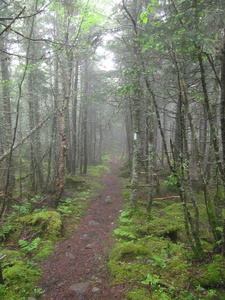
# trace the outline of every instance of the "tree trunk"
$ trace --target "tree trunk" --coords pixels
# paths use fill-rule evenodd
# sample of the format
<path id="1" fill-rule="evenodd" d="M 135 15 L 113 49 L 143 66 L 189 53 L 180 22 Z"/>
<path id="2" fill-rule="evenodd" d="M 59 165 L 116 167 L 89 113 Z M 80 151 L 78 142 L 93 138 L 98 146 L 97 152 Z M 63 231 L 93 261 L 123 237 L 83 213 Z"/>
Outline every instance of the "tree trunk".
<path id="1" fill-rule="evenodd" d="M 67 131 L 66 133 L 67 127 L 67 112 L 69 104 L 71 93 L 72 69 L 73 61 L 73 53 L 69 51 L 67 51 L 66 55 L 67 69 L 66 67 L 64 71 L 63 65 L 62 68 L 64 72 L 63 73 L 66 77 L 66 81 L 63 81 L 64 85 L 64 96 L 62 104 L 61 114 L 60 127 L 60 152 L 58 166 L 58 176 L 57 180 L 58 192 L 57 196 L 55 200 L 55 206 L 57 206 L 60 199 L 62 195 L 64 189 L 65 173 L 65 166 L 67 151 Z"/>
<path id="2" fill-rule="evenodd" d="M 221 65 L 221 109 L 220 113 L 221 121 L 221 129 L 222 147 L 223 167 L 224 175 L 225 173 L 225 29 L 224 27 L 223 44 L 222 52 Z M 223 222 L 223 226 L 222 245 L 222 252 L 225 257 L 225 218 L 224 218 Z M 223 179 L 224 189 L 224 195 L 225 193 L 225 179 Z"/>
<path id="3" fill-rule="evenodd" d="M 75 76 L 74 85 L 73 89 L 74 93 L 72 108 L 72 131 L 71 156 L 71 172 L 74 176 L 76 173 L 76 168 L 77 150 L 77 109 L 78 91 L 78 83 L 79 69 L 79 65 L 78 61 L 76 61 L 75 70 Z"/>
<path id="4" fill-rule="evenodd" d="M 1 49 L 2 49 L 0 57 L 1 63 L 1 74 L 3 106 L 2 109 L 3 113 L 2 120 L 2 134 L 1 138 L 2 148 L 2 152 L 4 153 L 11 147 L 11 143 L 13 143 L 12 132 L 11 110 L 10 89 L 10 82 L 9 69 L 8 62 L 9 58 L 6 53 L 7 51 L 6 44 L 3 38 L 0 42 Z M 0 209 L 0 217 L 3 213 L 7 206 L 7 198 L 12 195 L 12 190 L 15 184 L 15 178 L 13 164 L 12 156 L 12 152 L 10 150 L 10 154 L 2 164 L 1 167 L 2 168 L 0 178 L 0 182 L 2 190 L 4 197 L 1 202 Z"/>

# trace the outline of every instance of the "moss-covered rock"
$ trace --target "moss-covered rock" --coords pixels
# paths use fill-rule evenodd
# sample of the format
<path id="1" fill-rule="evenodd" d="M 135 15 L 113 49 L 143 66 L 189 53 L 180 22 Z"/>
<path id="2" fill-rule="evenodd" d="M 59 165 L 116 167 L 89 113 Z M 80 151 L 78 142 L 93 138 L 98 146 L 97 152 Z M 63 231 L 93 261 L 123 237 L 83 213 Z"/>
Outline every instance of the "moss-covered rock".
<path id="1" fill-rule="evenodd" d="M 113 249 L 113 250 L 110 255 L 110 258 L 116 261 L 131 261 L 141 256 L 147 257 L 150 255 L 151 251 L 146 246 L 142 245 L 133 244 L 129 243 L 130 244 L 124 244 Z"/>
<path id="2" fill-rule="evenodd" d="M 89 188 L 89 184 L 88 183 L 83 177 L 79 176 L 73 176 L 69 175 L 66 177 L 65 186 L 68 188 Z"/>
<path id="3" fill-rule="evenodd" d="M 171 241 L 176 242 L 177 242 L 178 237 L 178 233 L 181 228 L 181 226 L 178 221 L 177 223 L 176 221 L 172 223 L 162 219 L 158 218 L 155 218 L 147 224 L 139 227 L 138 230 L 139 235 L 143 237 L 143 236 L 147 235 L 151 235 L 161 237 L 167 237 L 171 239 Z"/>
<path id="4" fill-rule="evenodd" d="M 206 264 L 205 264 L 199 268 L 198 275 L 194 276 L 193 282 L 195 285 L 199 285 L 205 288 L 212 288 L 221 287 L 225 285 L 225 259 L 223 256 L 219 255 L 215 255 L 213 258 L 213 262 Z"/>
<path id="5" fill-rule="evenodd" d="M 18 219 L 19 220 L 17 221 L 27 225 L 28 226 L 30 231 L 36 232 L 42 237 L 48 237 L 48 236 L 54 239 L 55 238 L 61 235 L 62 225 L 61 215 L 58 212 L 54 211 L 44 211 L 34 214 L 25 216 Z"/>

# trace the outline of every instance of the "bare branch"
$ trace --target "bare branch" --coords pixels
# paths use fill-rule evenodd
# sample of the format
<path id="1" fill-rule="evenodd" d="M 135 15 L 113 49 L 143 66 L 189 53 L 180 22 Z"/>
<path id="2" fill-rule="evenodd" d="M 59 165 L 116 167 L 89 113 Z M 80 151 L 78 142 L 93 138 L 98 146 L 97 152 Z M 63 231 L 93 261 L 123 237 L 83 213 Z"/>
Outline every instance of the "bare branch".
<path id="1" fill-rule="evenodd" d="M 26 7 L 24 7 L 19 13 L 16 17 L 15 15 L 15 18 L 13 18 L 9 25 L 6 26 L 0 34 L 0 36 L 11 27 L 12 24 L 19 18 L 21 14 L 25 11 Z"/>
<path id="2" fill-rule="evenodd" d="M 134 19 L 131 14 L 128 10 L 125 4 L 124 0 L 122 1 L 123 5 L 123 8 L 129 17 L 133 25 L 134 30 L 136 35 L 137 35 L 138 31 L 137 33 L 137 25 Z"/>
<path id="3" fill-rule="evenodd" d="M 19 17 L 16 17 L 16 19 L 24 19 L 33 17 L 40 13 L 44 11 L 45 10 L 40 10 L 38 11 L 37 11 L 29 15 L 24 16 L 20 17 L 21 13 L 20 12 Z M 14 22 L 15 18 L 7 17 L 2 17 L 1 16 L 0 21 L 4 21 L 13 20 Z M 23 11 L 21 12 L 23 12 L 26 7 L 24 7 Z"/>
<path id="4" fill-rule="evenodd" d="M 56 111 L 54 111 L 54 112 L 48 115 L 43 121 L 39 123 L 24 137 L 17 143 L 12 147 L 12 150 L 11 148 L 4 152 L 4 154 L 0 156 L 0 162 L 4 160 L 10 153 L 16 149 L 26 141 L 32 134 L 43 126 L 49 119 L 52 115 L 56 113 Z"/>

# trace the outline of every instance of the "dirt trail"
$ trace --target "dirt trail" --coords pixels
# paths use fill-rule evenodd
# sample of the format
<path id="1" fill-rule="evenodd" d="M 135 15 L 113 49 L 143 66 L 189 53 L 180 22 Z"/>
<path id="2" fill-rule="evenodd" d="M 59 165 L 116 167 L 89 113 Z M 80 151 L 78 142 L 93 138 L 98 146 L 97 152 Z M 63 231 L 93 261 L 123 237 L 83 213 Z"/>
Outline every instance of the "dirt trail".
<path id="1" fill-rule="evenodd" d="M 40 298 L 43 300 L 70 300 L 75 299 L 79 300 L 92 299 L 106 300 L 115 299 L 123 299 L 123 286 L 110 287 L 110 282 L 109 273 L 107 269 L 108 254 L 113 242 L 112 238 L 112 233 L 116 226 L 116 222 L 122 208 L 122 202 L 121 195 L 122 185 L 117 175 L 121 163 L 113 156 L 110 168 L 110 172 L 105 173 L 101 180 L 103 187 L 101 194 L 97 199 L 93 200 L 86 214 L 81 220 L 73 236 L 59 244 L 54 253 L 43 265 L 43 274 L 40 286 L 45 290 L 45 294 Z"/>

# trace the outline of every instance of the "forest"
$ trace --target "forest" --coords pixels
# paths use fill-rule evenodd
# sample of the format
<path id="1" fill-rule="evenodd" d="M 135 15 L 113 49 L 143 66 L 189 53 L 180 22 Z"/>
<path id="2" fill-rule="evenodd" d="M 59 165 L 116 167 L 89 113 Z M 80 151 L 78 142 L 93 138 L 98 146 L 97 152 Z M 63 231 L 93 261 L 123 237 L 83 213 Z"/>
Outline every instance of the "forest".
<path id="1" fill-rule="evenodd" d="M 122 163 L 119 172 L 123 187 L 122 193 L 124 208 L 119 218 L 118 228 L 114 232 L 116 243 L 109 257 L 108 265 L 114 286 L 130 282 L 123 299 L 225 299 L 225 98 L 225 0 L 110 0 L 0 0 L 0 243 L 0 299 L 38 299 L 44 291 L 38 287 L 34 290 L 42 271 L 31 272 L 40 261 L 46 259 L 53 250 L 54 243 L 60 240 L 61 227 L 70 226 L 72 215 L 78 222 L 88 208 L 88 199 L 100 188 L 98 180 L 109 169 L 111 156 L 117 154 Z"/>

